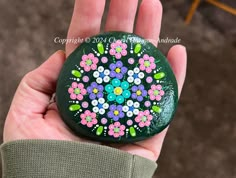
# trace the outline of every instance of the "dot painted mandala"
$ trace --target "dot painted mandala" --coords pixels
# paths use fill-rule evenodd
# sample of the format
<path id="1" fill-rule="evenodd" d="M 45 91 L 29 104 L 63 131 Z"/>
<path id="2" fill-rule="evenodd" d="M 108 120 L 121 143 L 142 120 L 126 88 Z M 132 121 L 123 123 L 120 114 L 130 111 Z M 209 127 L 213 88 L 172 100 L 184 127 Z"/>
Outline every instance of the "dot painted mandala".
<path id="1" fill-rule="evenodd" d="M 57 88 L 57 102 L 60 113 L 63 119 L 77 134 L 89 137 L 97 140 L 117 142 L 131 142 L 145 139 L 161 131 L 168 125 L 172 118 L 177 104 L 177 87 L 175 78 L 164 56 L 151 44 L 145 40 L 132 34 L 116 32 L 99 35 L 91 38 L 90 43 L 84 43 L 73 52 L 66 61 L 59 78 Z"/>

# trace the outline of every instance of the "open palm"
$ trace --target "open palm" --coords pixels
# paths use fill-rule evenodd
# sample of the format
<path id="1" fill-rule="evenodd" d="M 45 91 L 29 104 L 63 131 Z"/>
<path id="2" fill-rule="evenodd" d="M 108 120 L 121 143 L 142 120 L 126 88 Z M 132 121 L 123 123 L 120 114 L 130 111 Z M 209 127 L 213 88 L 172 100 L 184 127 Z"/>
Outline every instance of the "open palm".
<path id="1" fill-rule="evenodd" d="M 71 131 L 64 123 L 61 119 L 58 113 L 57 108 L 55 103 L 50 103 L 50 99 L 55 91 L 56 82 L 66 57 L 78 46 L 69 42 L 66 46 L 66 54 L 62 51 L 58 51 L 51 56 L 48 60 L 36 69 L 26 75 L 22 80 L 16 92 L 6 120 L 4 131 L 4 142 L 22 139 L 48 139 L 59 140 L 82 141 L 100 144 L 99 142 L 90 141 L 76 136 Z M 134 29 L 134 21 L 138 3 L 138 0 L 126 0 L 125 2 L 120 0 L 111 0 L 110 7 L 105 27 L 105 31 L 119 31 L 132 32 L 152 41 L 156 47 L 160 31 L 162 14 L 162 7 L 159 0 L 143 0 L 140 6 L 136 25 Z M 100 33 L 101 21 L 105 4 L 105 0 L 93 1 L 95 0 L 76 0 L 73 14 L 68 34 L 68 38 L 85 38 Z M 131 144 L 110 144 L 112 147 L 153 160 L 158 159 L 167 129 L 149 139 Z M 180 45 L 176 45 L 171 48 L 167 57 L 177 79 L 179 91 L 180 92 L 184 83 L 186 68 L 186 51 L 184 47 Z"/>

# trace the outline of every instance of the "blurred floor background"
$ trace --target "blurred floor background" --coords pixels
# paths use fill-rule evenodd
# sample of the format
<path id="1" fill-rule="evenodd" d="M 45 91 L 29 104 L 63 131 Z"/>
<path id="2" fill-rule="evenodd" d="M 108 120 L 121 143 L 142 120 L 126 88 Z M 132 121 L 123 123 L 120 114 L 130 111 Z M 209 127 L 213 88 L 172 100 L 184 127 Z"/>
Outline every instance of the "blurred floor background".
<path id="1" fill-rule="evenodd" d="M 160 38 L 181 38 L 181 43 L 187 47 L 188 55 L 188 68 L 186 81 L 179 104 L 177 113 L 167 135 L 161 156 L 158 161 L 159 167 L 154 177 L 165 178 L 236 178 L 236 172 L 236 83 L 235 75 L 236 69 L 236 17 L 207 4 L 203 3 L 195 14 L 190 25 L 186 26 L 183 21 L 192 1 L 180 0 L 174 1 L 163 1 L 164 12 L 163 16 L 162 29 Z M 2 133 L 4 121 L 11 101 L 17 86 L 24 74 L 38 66 L 55 51 L 64 48 L 64 46 L 53 42 L 55 37 L 65 38 L 72 13 L 73 7 L 73 0 L 44 1 L 26 0 L 17 1 L 13 0 L 0 0 L 0 69 L 1 73 L 0 78 L 1 83 L 0 86 L 0 132 Z M 161 43 L 158 47 L 166 54 L 172 44 Z M 233 0 L 223 0 L 221 1 L 231 5 L 236 8 L 236 2 Z"/>

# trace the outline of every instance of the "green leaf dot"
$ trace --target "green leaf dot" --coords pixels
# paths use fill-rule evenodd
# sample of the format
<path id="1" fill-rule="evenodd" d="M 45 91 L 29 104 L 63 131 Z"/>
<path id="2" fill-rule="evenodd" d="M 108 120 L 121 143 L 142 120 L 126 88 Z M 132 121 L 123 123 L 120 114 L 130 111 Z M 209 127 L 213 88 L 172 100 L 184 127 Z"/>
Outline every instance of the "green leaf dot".
<path id="1" fill-rule="evenodd" d="M 97 130 L 96 131 L 96 135 L 101 135 L 103 131 L 103 126 L 99 126 Z"/>
<path id="2" fill-rule="evenodd" d="M 70 112 L 71 111 L 75 111 L 80 109 L 81 108 L 80 105 L 76 104 L 72 105 L 69 107 Z"/>
<path id="3" fill-rule="evenodd" d="M 165 77 L 165 73 L 164 72 L 160 72 L 156 74 L 155 73 L 154 78 L 158 80 L 159 79 L 161 79 Z"/>
<path id="4" fill-rule="evenodd" d="M 159 106 L 154 105 L 153 107 L 152 105 L 152 110 L 157 113 L 161 113 L 162 110 L 161 109 Z"/>
<path id="5" fill-rule="evenodd" d="M 134 137 L 136 136 L 136 132 L 134 128 L 135 127 L 130 127 L 129 131 L 131 136 Z"/>
<path id="6" fill-rule="evenodd" d="M 77 70 L 73 70 L 71 71 L 72 75 L 73 75 L 78 78 L 81 77 L 81 73 Z"/>

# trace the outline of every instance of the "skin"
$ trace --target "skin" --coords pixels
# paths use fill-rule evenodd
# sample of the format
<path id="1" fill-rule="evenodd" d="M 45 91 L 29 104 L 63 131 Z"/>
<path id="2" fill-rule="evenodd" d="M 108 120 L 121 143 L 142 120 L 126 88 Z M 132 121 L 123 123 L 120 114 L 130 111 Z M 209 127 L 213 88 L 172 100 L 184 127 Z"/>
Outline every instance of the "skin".
<path id="1" fill-rule="evenodd" d="M 39 139 L 62 140 L 88 142 L 92 142 L 98 144 L 102 143 L 90 141 L 76 136 L 71 131 L 64 123 L 60 117 L 55 103 L 50 103 L 50 99 L 55 91 L 56 83 L 59 73 L 67 56 L 78 46 L 69 42 L 66 47 L 66 52 L 62 51 L 57 51 L 39 67 L 25 75 L 19 85 L 14 97 L 8 114 L 6 120 L 4 130 L 4 142 L 6 142 L 23 139 Z M 121 0 L 111 0 L 109 11 L 105 27 L 105 31 L 119 31 L 132 32 L 145 38 L 151 40 L 154 45 L 157 46 L 157 40 L 160 33 L 162 14 L 162 6 L 160 0 L 143 0 L 138 10 L 138 0 L 126 0 L 126 4 Z M 95 0 L 76 0 L 70 26 L 68 32 L 68 38 L 74 38 L 78 37 L 83 38 L 98 34 L 100 31 L 102 17 L 105 5 L 105 0 L 93 1 Z M 109 146 L 155 161 L 158 159 L 168 127 L 165 130 L 149 139 L 131 144 L 110 144 Z M 187 56 L 185 47 L 181 45 L 174 45 L 169 51 L 167 57 L 176 77 L 180 94 L 185 79 Z M 135 15 L 137 10 L 138 15 L 135 28 L 134 23 Z"/>

